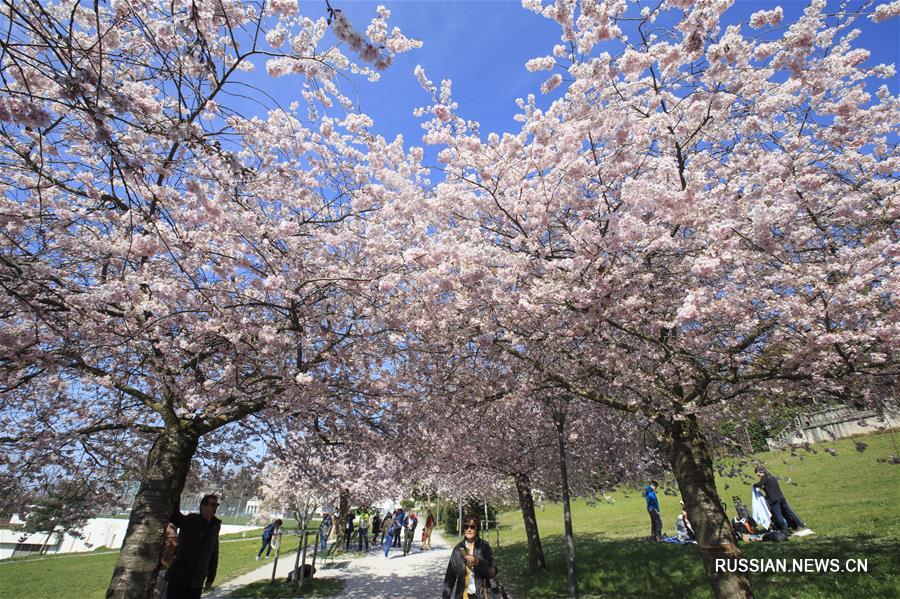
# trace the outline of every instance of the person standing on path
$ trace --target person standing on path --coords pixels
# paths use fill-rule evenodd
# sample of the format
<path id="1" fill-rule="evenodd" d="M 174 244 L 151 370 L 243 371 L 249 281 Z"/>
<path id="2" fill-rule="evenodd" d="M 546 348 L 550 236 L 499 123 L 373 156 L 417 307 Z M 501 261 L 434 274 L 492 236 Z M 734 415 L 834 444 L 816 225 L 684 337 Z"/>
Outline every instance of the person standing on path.
<path id="1" fill-rule="evenodd" d="M 166 594 L 167 599 L 197 599 L 201 597 L 204 588 L 210 588 L 215 578 L 218 563 L 219 535 L 221 521 L 214 516 L 220 503 L 216 494 L 206 494 L 201 500 L 199 514 L 182 514 L 177 502 L 170 518 L 171 523 L 179 528 L 178 541 L 175 557 L 167 571 L 166 578 L 168 582 Z"/>
<path id="2" fill-rule="evenodd" d="M 444 579 L 443 586 L 442 599 L 461 599 L 465 597 L 472 599 L 486 597 L 491 578 L 496 572 L 491 548 L 488 543 L 479 537 L 480 519 L 477 515 L 469 514 L 463 520 L 464 538 L 452 551 Z"/>
<path id="3" fill-rule="evenodd" d="M 354 526 L 354 513 L 351 509 L 346 517 L 345 528 L 345 551 L 349 551 L 352 534 Z"/>
<path id="4" fill-rule="evenodd" d="M 394 524 L 393 547 L 400 547 L 400 543 L 401 531 L 403 530 L 405 518 L 404 510 L 402 508 L 398 508 L 395 512 L 394 517 Z"/>
<path id="5" fill-rule="evenodd" d="M 405 556 L 409 554 L 412 548 L 412 546 L 418 521 L 415 513 L 411 513 L 406 521 L 406 535 L 403 555 Z"/>
<path id="6" fill-rule="evenodd" d="M 423 535 L 421 547 L 421 550 L 431 550 L 431 536 L 434 526 L 434 518 L 432 513 L 429 509 L 423 531 Z"/>
<path id="7" fill-rule="evenodd" d="M 651 541 L 662 541 L 662 522 L 660 514 L 660 510 L 657 496 L 655 491 L 658 485 L 657 481 L 650 481 L 649 485 L 646 486 L 643 494 L 646 500 L 647 508 L 651 521 Z"/>
<path id="8" fill-rule="evenodd" d="M 392 545 L 393 534 L 395 526 L 395 521 L 388 512 L 382 524 L 383 535 L 382 542 L 385 558 L 387 558 Z"/>
<path id="9" fill-rule="evenodd" d="M 759 482 L 755 483 L 753 487 L 764 491 L 774 520 L 780 530 L 786 531 L 790 528 L 805 528 L 805 525 L 789 506 L 776 478 L 769 473 L 762 467 L 758 467 L 755 472 L 761 477 Z"/>
<path id="10" fill-rule="evenodd" d="M 368 553 L 369 549 L 368 528 L 369 530 L 369 515 L 367 510 L 364 509 L 360 511 L 359 518 L 359 530 L 358 551 L 362 552 L 363 544 L 365 544 L 365 552 Z"/>
<path id="11" fill-rule="evenodd" d="M 330 513 L 325 512 L 322 516 L 322 520 L 319 527 L 320 539 L 320 551 L 326 551 L 327 543 L 333 524 L 332 517 Z"/>
<path id="12" fill-rule="evenodd" d="M 377 544 L 378 536 L 381 529 L 381 520 L 379 512 L 376 510 L 372 518 L 372 544 L 373 546 Z"/>
<path id="13" fill-rule="evenodd" d="M 283 523 L 281 519 L 276 519 L 274 522 L 266 526 L 262 534 L 262 545 L 255 560 L 259 561 L 264 550 L 266 551 L 265 557 L 268 558 L 272 549 L 272 544 L 274 537 L 278 534 Z"/>

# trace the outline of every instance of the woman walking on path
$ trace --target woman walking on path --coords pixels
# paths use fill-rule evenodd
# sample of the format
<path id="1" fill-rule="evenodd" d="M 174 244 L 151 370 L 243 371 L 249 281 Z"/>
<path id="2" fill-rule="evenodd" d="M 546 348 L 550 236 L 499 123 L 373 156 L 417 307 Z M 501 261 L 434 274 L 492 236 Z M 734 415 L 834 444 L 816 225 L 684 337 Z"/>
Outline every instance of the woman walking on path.
<path id="1" fill-rule="evenodd" d="M 390 549 L 392 545 L 393 533 L 395 525 L 394 521 L 389 511 L 382 523 L 383 538 L 382 542 L 385 558 L 387 558 Z"/>
<path id="2" fill-rule="evenodd" d="M 479 537 L 480 519 L 477 515 L 469 514 L 463 519 L 464 539 L 453 549 L 444 579 L 442 599 L 462 599 L 464 595 L 470 599 L 486 599 L 489 595 L 489 589 L 490 579 L 495 573 L 492 551 L 488 543 Z"/>
<path id="3" fill-rule="evenodd" d="M 423 531 L 421 547 L 422 550 L 431 550 L 431 537 L 434 526 L 434 518 L 432 513 L 429 509 Z"/>

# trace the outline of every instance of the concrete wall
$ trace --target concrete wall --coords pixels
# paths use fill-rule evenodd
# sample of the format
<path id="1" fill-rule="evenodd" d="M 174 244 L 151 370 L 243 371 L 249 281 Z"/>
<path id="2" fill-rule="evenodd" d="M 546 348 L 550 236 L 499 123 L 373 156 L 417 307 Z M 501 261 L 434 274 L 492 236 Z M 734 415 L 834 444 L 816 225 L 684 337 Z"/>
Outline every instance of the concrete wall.
<path id="1" fill-rule="evenodd" d="M 865 434 L 876 432 L 878 427 L 896 428 L 900 427 L 900 414 L 885 413 L 885 421 L 881 422 L 873 418 L 867 419 L 868 426 L 861 426 L 857 420 L 851 420 L 806 428 L 802 429 L 802 436 L 794 443 L 801 443 L 806 442 L 813 443 L 848 437 L 855 435 Z"/>
<path id="2" fill-rule="evenodd" d="M 787 446 L 828 441 L 863 434 L 873 433 L 882 428 L 900 428 L 900 412 L 889 409 L 883 413 L 884 419 L 873 412 L 861 412 L 845 408 L 837 408 L 799 417 L 788 429 L 773 439 L 766 439 L 770 449 L 779 449 Z M 864 422 L 866 427 L 859 423 Z"/>
<path id="3" fill-rule="evenodd" d="M 93 518 L 88 521 L 82 531 L 83 538 L 80 539 L 69 534 L 53 533 L 47 548 L 47 554 L 87 552 L 102 547 L 113 549 L 121 548 L 128 523 L 128 519 L 104 518 Z M 0 529 L 0 559 L 11 558 L 15 550 L 20 544 L 43 545 L 47 537 L 47 533 L 38 533 L 27 536 L 23 539 L 23 533 L 13 529 Z M 222 524 L 221 534 L 225 534 L 253 530 L 259 527 Z"/>

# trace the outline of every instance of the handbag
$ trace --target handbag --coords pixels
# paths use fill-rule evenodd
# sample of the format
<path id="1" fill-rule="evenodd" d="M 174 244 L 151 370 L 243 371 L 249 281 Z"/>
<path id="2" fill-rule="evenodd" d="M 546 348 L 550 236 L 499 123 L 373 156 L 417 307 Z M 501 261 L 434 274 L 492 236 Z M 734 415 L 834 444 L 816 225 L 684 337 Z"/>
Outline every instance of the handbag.
<path id="1" fill-rule="evenodd" d="M 500 582 L 498 577 L 494 576 L 493 578 L 483 581 L 482 592 L 481 594 L 484 599 L 510 599 L 504 588 Z"/>

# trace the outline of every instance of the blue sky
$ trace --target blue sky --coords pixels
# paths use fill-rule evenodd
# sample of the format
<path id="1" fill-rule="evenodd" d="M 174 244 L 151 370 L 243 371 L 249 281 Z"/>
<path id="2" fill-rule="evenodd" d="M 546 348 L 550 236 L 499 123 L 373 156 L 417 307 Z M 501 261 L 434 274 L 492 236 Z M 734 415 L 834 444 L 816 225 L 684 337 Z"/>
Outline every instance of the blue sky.
<path id="1" fill-rule="evenodd" d="M 411 115 L 415 107 L 430 104 L 430 98 L 420 87 L 413 74 L 416 65 L 421 64 L 435 84 L 444 78 L 452 79 L 455 99 L 460 105 L 460 115 L 482 122 L 482 132 L 518 130 L 512 117 L 518 110 L 514 101 L 531 93 L 537 94 L 539 106 L 549 104 L 550 98 L 540 96 L 538 89 L 549 73 L 529 73 L 523 66 L 528 59 L 550 53 L 560 39 L 560 29 L 555 23 L 522 8 L 519 0 L 409 0 L 374 2 L 366 0 L 334 0 L 333 6 L 342 10 L 356 28 L 363 30 L 375 13 L 376 4 L 383 4 L 391 10 L 390 27 L 399 26 L 407 36 L 424 40 L 424 47 L 399 56 L 377 84 L 359 80 L 343 87 L 346 94 L 357 101 L 360 109 L 375 119 L 375 131 L 389 137 L 403 132 L 407 145 L 421 145 L 420 121 Z M 900 63 L 900 19 L 875 25 L 865 18 L 857 21 L 864 34 L 855 42 L 873 51 L 869 64 Z M 791 24 L 809 3 L 805 1 L 769 2 L 738 0 L 726 15 L 725 24 L 748 20 L 751 13 L 781 5 L 785 13 L 783 24 Z M 298 77 L 279 79 L 269 90 L 287 103 L 296 96 L 300 83 Z M 300 8 L 313 19 L 325 13 L 325 2 L 303 1 Z M 897 77 L 889 85 L 897 93 Z M 829 2 L 829 8 L 838 6 L 838 2 Z M 745 27 L 745 35 L 754 31 Z"/>

